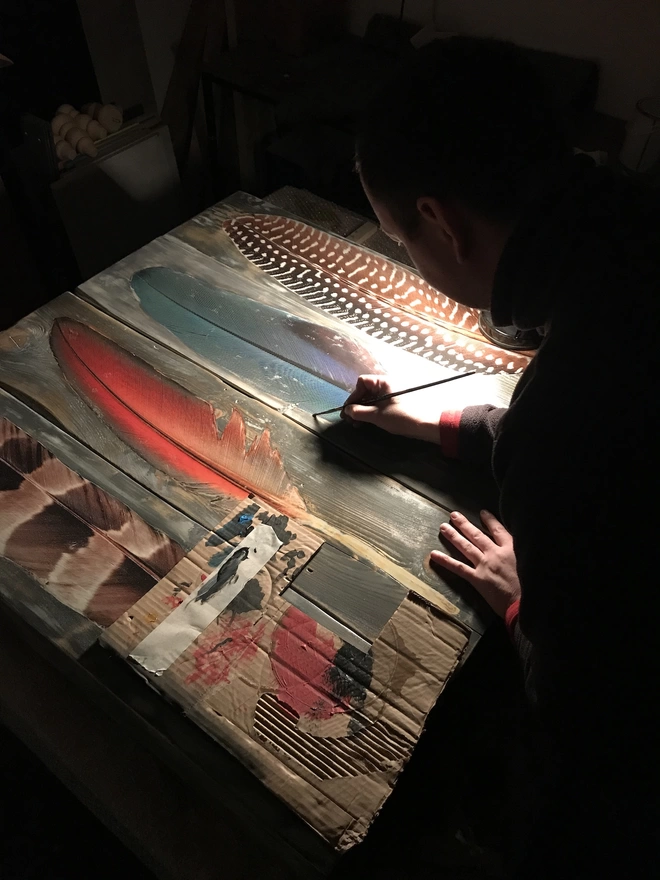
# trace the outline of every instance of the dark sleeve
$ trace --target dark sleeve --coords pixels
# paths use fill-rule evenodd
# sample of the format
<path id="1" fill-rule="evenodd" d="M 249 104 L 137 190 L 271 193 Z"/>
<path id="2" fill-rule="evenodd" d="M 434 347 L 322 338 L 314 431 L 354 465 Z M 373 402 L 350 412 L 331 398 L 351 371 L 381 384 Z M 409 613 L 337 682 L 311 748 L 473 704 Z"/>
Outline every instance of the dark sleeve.
<path id="1" fill-rule="evenodd" d="M 520 627 L 519 618 L 520 600 L 516 600 L 508 609 L 505 616 L 505 624 L 510 637 L 518 655 L 522 666 L 525 682 L 525 687 L 529 702 L 533 705 L 536 705 L 536 696 L 531 675 L 532 645 L 523 633 Z"/>
<path id="2" fill-rule="evenodd" d="M 440 421 L 440 443 L 443 454 L 470 463 L 480 465 L 490 465 L 494 442 L 501 420 L 508 408 L 497 408 L 491 405 L 480 406 L 469 406 L 461 410 L 449 410 L 442 413 Z"/>

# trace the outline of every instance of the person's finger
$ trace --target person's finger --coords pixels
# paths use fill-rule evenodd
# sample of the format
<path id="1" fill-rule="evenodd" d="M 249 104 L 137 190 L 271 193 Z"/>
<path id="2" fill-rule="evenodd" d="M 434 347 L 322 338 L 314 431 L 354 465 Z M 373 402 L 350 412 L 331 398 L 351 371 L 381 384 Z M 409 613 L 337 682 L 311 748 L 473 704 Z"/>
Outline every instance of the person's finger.
<path id="1" fill-rule="evenodd" d="M 430 553 L 430 560 L 432 564 L 443 568 L 463 578 L 474 586 L 475 584 L 476 574 L 473 568 L 440 551 L 435 550 Z"/>
<path id="2" fill-rule="evenodd" d="M 440 535 L 456 547 L 465 557 L 476 565 L 482 560 L 482 551 L 450 525 L 444 522 L 440 527 Z"/>
<path id="3" fill-rule="evenodd" d="M 455 511 L 450 514 L 451 524 L 456 528 L 477 547 L 484 552 L 488 549 L 489 545 L 492 547 L 492 540 L 482 530 L 472 524 L 464 515 L 457 511 Z"/>
<path id="4" fill-rule="evenodd" d="M 354 391 L 350 394 L 345 403 L 344 407 L 357 403 L 366 398 L 378 396 L 389 393 L 389 384 L 384 377 L 376 375 L 361 375 L 358 379 Z"/>
<path id="5" fill-rule="evenodd" d="M 343 414 L 347 418 L 355 422 L 377 423 L 382 413 L 378 406 L 362 406 L 356 404 L 345 407 Z"/>
<path id="6" fill-rule="evenodd" d="M 482 520 L 493 540 L 500 546 L 505 545 L 511 538 L 510 534 L 506 529 L 493 514 L 486 510 L 482 510 L 480 514 Z"/>

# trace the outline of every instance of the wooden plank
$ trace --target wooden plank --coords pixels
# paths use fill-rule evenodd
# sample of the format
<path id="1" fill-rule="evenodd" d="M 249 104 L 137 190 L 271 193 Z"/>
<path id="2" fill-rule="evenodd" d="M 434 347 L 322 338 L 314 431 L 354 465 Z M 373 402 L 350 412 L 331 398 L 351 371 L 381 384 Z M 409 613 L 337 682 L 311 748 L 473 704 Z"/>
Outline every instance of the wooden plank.
<path id="1" fill-rule="evenodd" d="M 143 309 L 131 283 L 136 274 L 150 267 L 165 267 L 218 289 L 230 290 L 243 297 L 247 303 L 271 306 L 331 332 L 338 332 L 345 345 L 353 343 L 367 350 L 370 362 L 354 372 L 391 373 L 405 387 L 449 375 L 450 371 L 374 339 L 367 337 L 296 297 L 246 261 L 241 264 L 234 251 L 223 249 L 221 262 L 205 258 L 199 252 L 167 237 L 153 242 L 81 286 L 80 295 L 133 328 L 206 368 L 230 384 L 259 399 L 315 433 L 322 433 L 328 443 L 356 457 L 448 510 L 458 509 L 475 519 L 482 508 L 496 506 L 496 494 L 491 480 L 485 475 L 443 458 L 436 447 L 423 443 L 415 443 L 380 432 L 375 436 L 372 430 L 357 433 L 335 416 L 317 421 L 310 417 L 311 410 L 287 404 L 266 370 L 256 371 L 247 379 L 244 357 L 229 358 L 219 344 L 210 344 L 203 333 L 191 331 L 187 336 L 166 327 Z M 506 376 L 472 376 L 461 382 L 428 392 L 430 405 L 453 409 L 476 403 L 506 404 L 515 384 Z"/>
<path id="2" fill-rule="evenodd" d="M 36 438 L 61 461 L 77 473 L 94 483 L 120 500 L 133 510 L 139 510 L 141 517 L 154 528 L 166 534 L 188 551 L 198 543 L 206 531 L 204 527 L 171 505 L 120 470 L 76 438 L 17 398 L 0 387 L 0 416 L 8 419 L 27 433 Z"/>
<path id="3" fill-rule="evenodd" d="M 290 601 L 289 594 L 292 590 L 302 595 L 330 614 L 336 614 L 341 622 L 372 643 L 379 635 L 407 594 L 406 590 L 383 573 L 353 559 L 331 545 L 324 544 L 297 576 L 283 597 Z"/>
<path id="4" fill-rule="evenodd" d="M 112 624 L 176 565 L 185 556 L 185 550 L 163 533 L 152 528 L 127 506 L 66 466 L 42 444 L 3 417 L 0 421 L 0 550 L 3 556 L 34 576 L 48 592 L 62 603 L 103 627 Z"/>
<path id="5" fill-rule="evenodd" d="M 106 491 L 129 507 L 140 507 L 149 525 L 172 538 L 188 551 L 200 540 L 205 531 L 202 527 L 135 482 L 23 403 L 0 389 L 0 418 L 4 417 L 31 436 L 39 438 L 42 445 L 73 471 Z M 0 557 L 0 595 L 5 603 L 14 610 L 34 628 L 71 656 L 80 657 L 97 639 L 101 628 L 80 613 L 68 607 L 51 594 L 27 571 L 9 559 Z"/>
<path id="6" fill-rule="evenodd" d="M 529 353 L 507 351 L 489 343 L 478 326 L 478 310 L 464 307 L 430 287 L 412 268 L 363 246 L 355 247 L 351 242 L 264 202 L 256 205 L 251 197 L 238 192 L 170 233 L 222 262 L 233 257 L 227 238 L 257 270 L 258 275 L 270 275 L 296 296 L 313 303 L 317 310 L 335 315 L 345 324 L 359 327 L 361 333 L 387 340 L 388 346 L 412 351 L 418 359 L 447 366 L 462 373 L 473 365 L 477 371 L 494 376 L 508 374 L 517 378 L 529 361 Z"/>
<path id="7" fill-rule="evenodd" d="M 68 656 L 78 659 L 96 642 L 101 632 L 101 627 L 64 605 L 46 591 L 40 583 L 25 570 L 8 559 L 0 556 L 0 598 L 5 605 L 13 610 L 35 630 L 48 639 Z"/>
<path id="8" fill-rule="evenodd" d="M 234 479 L 352 555 L 382 569 L 407 588 L 422 594 L 438 608 L 481 631 L 484 623 L 474 606 L 474 594 L 461 595 L 446 579 L 427 568 L 428 555 L 437 544 L 437 528 L 449 518 L 442 509 L 325 444 L 308 431 L 255 400 L 236 391 L 205 370 L 134 332 L 68 293 L 31 316 L 0 338 L 0 366 L 4 385 L 69 434 L 89 446 L 110 463 L 205 527 L 212 530 L 237 502 L 236 484 L 228 484 L 223 473 L 234 473 Z M 224 472 L 203 463 L 204 456 L 225 456 Z M 122 392 L 107 389 L 105 380 L 121 384 Z M 93 371 L 101 368 L 107 372 L 102 382 Z M 117 393 L 129 396 L 118 407 Z M 161 449 L 163 430 L 171 434 Z M 198 444 L 191 454 L 186 443 Z"/>

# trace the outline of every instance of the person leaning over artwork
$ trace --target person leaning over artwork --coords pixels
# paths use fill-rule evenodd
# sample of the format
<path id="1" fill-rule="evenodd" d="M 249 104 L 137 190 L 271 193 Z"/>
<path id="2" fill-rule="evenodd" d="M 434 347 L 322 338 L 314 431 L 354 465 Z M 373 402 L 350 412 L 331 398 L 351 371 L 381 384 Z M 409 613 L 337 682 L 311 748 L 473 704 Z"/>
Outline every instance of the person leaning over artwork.
<path id="1" fill-rule="evenodd" d="M 518 384 L 508 410 L 484 406 L 448 411 L 428 409 L 428 396 L 410 395 L 369 407 L 358 403 L 396 388 L 396 377 L 361 376 L 344 409 L 343 417 L 439 444 L 442 454 L 473 463 L 490 463 L 500 491 L 499 516 L 483 511 L 481 530 L 455 512 L 439 533 L 463 554 L 463 562 L 434 549 L 432 563 L 467 579 L 505 621 L 524 668 L 526 691 L 550 743 L 553 766 L 551 791 L 540 797 L 533 827 L 511 875 L 540 878 L 660 876 L 660 746 L 659 711 L 660 653 L 654 633 L 660 617 L 656 497 L 658 493 L 658 399 L 655 389 L 660 341 L 660 223 L 655 205 L 623 178 L 572 153 L 565 143 L 533 70 L 513 45 L 459 37 L 438 41 L 418 51 L 382 90 L 365 113 L 358 138 L 357 163 L 363 186 L 384 231 L 405 247 L 425 281 L 467 306 L 490 310 L 496 325 L 539 329 L 545 339 Z"/>

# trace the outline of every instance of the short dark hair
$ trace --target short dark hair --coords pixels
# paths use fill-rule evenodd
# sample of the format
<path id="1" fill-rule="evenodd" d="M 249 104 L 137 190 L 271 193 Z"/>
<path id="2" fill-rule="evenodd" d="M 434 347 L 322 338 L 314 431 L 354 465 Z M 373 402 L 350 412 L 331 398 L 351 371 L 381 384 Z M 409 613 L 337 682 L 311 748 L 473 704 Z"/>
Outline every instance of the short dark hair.
<path id="1" fill-rule="evenodd" d="M 551 168 L 564 164 L 571 153 L 538 74 L 518 47 L 499 41 L 462 37 L 437 40 L 411 54 L 389 82 L 380 88 L 363 117 L 357 140 L 357 166 L 370 191 L 387 204 L 396 220 L 409 230 L 419 220 L 415 202 L 421 196 L 456 199 L 494 221 L 513 221 Z"/>

